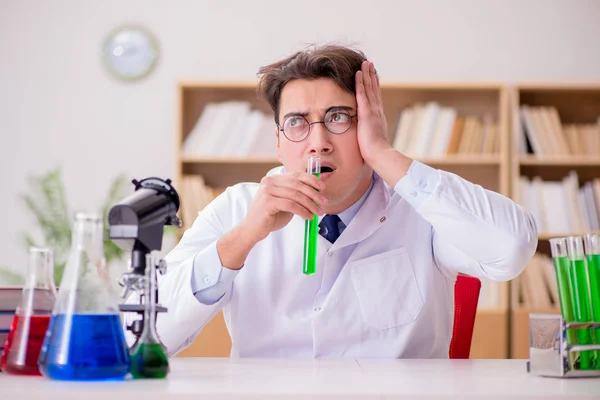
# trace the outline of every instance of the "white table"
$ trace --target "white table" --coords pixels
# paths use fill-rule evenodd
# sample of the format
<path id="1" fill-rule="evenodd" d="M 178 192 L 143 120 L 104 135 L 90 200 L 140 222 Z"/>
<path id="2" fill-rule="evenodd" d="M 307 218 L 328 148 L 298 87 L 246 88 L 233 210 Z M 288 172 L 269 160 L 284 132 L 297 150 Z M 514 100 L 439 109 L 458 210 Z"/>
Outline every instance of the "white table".
<path id="1" fill-rule="evenodd" d="M 171 372 L 165 380 L 133 380 L 106 382 L 62 382 L 40 377 L 21 377 L 0 373 L 0 394 L 2 399 L 21 399 L 38 398 L 91 400 L 95 399 L 112 400 L 124 399 L 131 400 L 186 398 L 198 400 L 244 398 L 341 398 L 408 398 L 427 397 L 504 399 L 514 396 L 524 399 L 577 398 L 585 397 L 600 399 L 600 378 L 561 379 L 536 377 L 527 374 L 525 360 L 305 360 L 281 359 L 178 358 L 170 359 Z"/>

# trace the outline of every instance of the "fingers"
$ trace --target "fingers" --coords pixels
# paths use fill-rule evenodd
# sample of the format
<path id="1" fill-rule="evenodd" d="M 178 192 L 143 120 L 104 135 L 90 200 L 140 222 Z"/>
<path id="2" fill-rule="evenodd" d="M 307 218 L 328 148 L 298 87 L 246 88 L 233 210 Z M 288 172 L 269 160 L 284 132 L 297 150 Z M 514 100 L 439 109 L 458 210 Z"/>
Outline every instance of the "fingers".
<path id="1" fill-rule="evenodd" d="M 288 212 L 299 216 L 307 220 L 313 219 L 314 214 L 303 206 L 295 201 L 284 198 L 274 198 L 273 203 L 274 201 L 275 208 L 279 211 Z"/>
<path id="2" fill-rule="evenodd" d="M 323 202 L 315 199 L 321 200 L 322 195 L 319 194 L 314 190 L 310 188 L 307 189 L 318 195 L 316 196 L 310 197 L 306 194 L 300 191 L 288 187 L 276 186 L 272 186 L 266 191 L 272 196 L 278 199 L 285 199 L 300 204 L 308 213 L 310 219 L 315 214 L 320 215 L 324 214 L 323 209 L 317 204 L 323 204 Z M 305 184 L 304 187 L 308 187 Z"/>
<path id="3" fill-rule="evenodd" d="M 361 67 L 362 77 L 365 89 L 366 96 L 368 100 L 370 105 L 375 105 L 377 101 L 375 94 L 374 85 L 375 84 L 373 74 L 371 63 L 367 61 L 364 61 Z"/>
<path id="4" fill-rule="evenodd" d="M 369 102 L 366 95 L 363 80 L 363 75 L 362 71 L 357 71 L 356 76 L 356 92 L 357 102 L 359 114 L 361 114 L 361 110 L 367 110 L 369 106 Z"/>
<path id="5" fill-rule="evenodd" d="M 381 91 L 380 87 L 379 76 L 376 71 L 373 63 L 371 61 L 370 66 L 370 72 L 372 79 L 373 84 L 374 82 L 374 93 L 376 98 L 379 105 L 382 105 L 382 100 Z"/>
<path id="6" fill-rule="evenodd" d="M 328 203 L 325 196 L 319 191 L 325 189 L 325 183 L 312 174 L 304 173 L 294 173 L 275 176 L 266 177 L 261 181 L 263 192 L 267 197 L 269 204 L 272 213 L 283 211 L 291 212 L 310 220 L 314 214 L 323 215 L 325 211 L 320 207 Z M 289 202 L 297 204 L 293 207 Z"/>

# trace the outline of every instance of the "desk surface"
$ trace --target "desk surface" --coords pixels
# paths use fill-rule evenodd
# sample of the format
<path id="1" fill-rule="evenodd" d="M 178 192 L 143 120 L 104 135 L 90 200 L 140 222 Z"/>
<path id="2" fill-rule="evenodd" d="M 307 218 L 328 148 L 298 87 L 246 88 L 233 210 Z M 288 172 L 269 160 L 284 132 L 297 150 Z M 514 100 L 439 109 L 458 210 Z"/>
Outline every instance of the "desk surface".
<path id="1" fill-rule="evenodd" d="M 515 396 L 532 399 L 586 397 L 600 399 L 600 378 L 561 379 L 536 377 L 527 374 L 525 360 L 316 360 L 268 359 L 188 358 L 174 358 L 170 360 L 171 372 L 165 380 L 131 380 L 107 382 L 68 382 L 54 381 L 41 377 L 21 377 L 0 373 L 0 394 L 7 399 L 31 398 L 41 395 L 45 398 L 94 400 L 192 398 L 196 400 L 252 397 L 257 398 L 346 398 L 353 396 L 364 398 L 405 398 L 426 397 L 466 398 L 505 398 Z"/>

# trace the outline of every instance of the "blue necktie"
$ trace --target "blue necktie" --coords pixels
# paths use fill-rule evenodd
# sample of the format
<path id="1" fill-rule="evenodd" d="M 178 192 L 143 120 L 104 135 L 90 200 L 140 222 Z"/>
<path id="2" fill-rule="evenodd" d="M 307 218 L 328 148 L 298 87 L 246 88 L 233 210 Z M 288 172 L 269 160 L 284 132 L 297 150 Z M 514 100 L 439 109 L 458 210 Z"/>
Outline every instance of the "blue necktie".
<path id="1" fill-rule="evenodd" d="M 325 215 L 321 222 L 321 225 L 325 230 L 321 233 L 327 240 L 333 244 L 337 239 L 340 235 L 339 227 L 339 223 L 341 220 L 338 215 L 332 214 L 334 215 Z"/>

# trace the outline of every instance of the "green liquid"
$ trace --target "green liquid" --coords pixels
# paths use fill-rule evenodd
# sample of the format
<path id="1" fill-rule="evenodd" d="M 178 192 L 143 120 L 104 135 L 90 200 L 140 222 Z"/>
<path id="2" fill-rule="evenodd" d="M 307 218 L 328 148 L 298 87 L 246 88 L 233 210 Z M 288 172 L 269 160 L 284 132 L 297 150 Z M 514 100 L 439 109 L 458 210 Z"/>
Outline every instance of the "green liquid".
<path id="1" fill-rule="evenodd" d="M 573 309 L 571 299 L 571 291 L 569 283 L 569 265 L 568 256 L 562 257 L 553 257 L 553 264 L 554 264 L 558 290 L 560 307 L 563 318 L 565 322 L 574 322 Z M 567 329 L 567 344 L 572 345 L 577 343 L 575 332 L 573 329 Z"/>
<path id="2" fill-rule="evenodd" d="M 571 291 L 574 316 L 576 322 L 591 322 L 590 305 L 588 301 L 589 297 L 585 260 L 570 260 Z M 580 369 L 591 369 L 591 365 L 593 360 L 593 352 L 589 351 L 582 351 L 580 354 Z M 583 345 L 591 343 L 591 339 L 590 330 L 584 329 L 577 329 L 577 337 L 578 343 Z"/>
<path id="3" fill-rule="evenodd" d="M 170 369 L 167 356 L 162 345 L 155 343 L 143 343 L 136 345 L 131 356 L 132 365 L 131 373 L 134 378 L 164 378 L 168 374 Z"/>
<path id="4" fill-rule="evenodd" d="M 318 218 L 316 215 L 310 220 L 306 220 L 305 223 L 304 248 L 304 252 L 303 273 L 308 275 L 316 273 L 317 238 L 318 234 Z"/>
<path id="5" fill-rule="evenodd" d="M 318 231 L 318 216 L 314 215 L 312 219 L 305 221 L 304 246 L 303 269 L 303 273 L 307 275 L 315 274 L 316 270 L 317 247 Z M 314 173 L 314 175 L 320 178 L 320 173 Z"/>
<path id="6" fill-rule="evenodd" d="M 600 255 L 598 254 L 587 255 L 588 267 L 592 305 L 592 320 L 597 323 L 600 322 Z M 596 328 L 594 333 L 595 335 L 595 344 L 600 344 L 600 328 Z M 600 369 L 600 351 L 595 351 L 596 363 L 596 369 Z"/>

